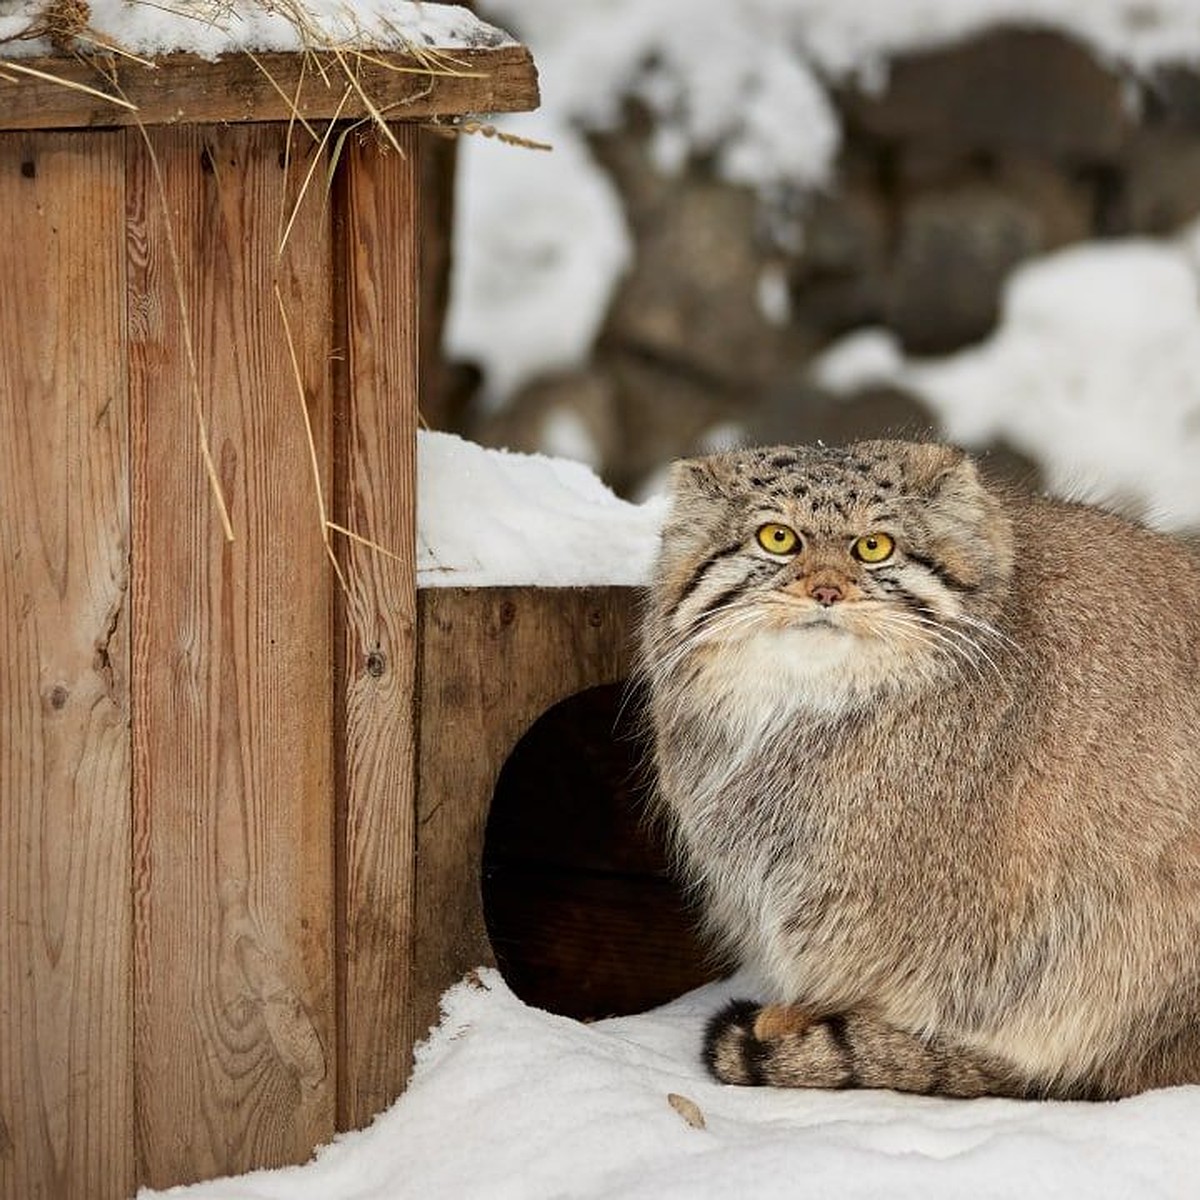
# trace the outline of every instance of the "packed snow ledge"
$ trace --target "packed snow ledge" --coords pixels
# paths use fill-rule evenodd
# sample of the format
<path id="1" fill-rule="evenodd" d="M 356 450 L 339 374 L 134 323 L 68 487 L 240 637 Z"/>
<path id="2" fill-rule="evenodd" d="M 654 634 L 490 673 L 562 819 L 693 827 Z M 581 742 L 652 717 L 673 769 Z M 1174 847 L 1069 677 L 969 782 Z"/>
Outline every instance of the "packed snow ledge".
<path id="1" fill-rule="evenodd" d="M 198 1200 L 584 1200 L 708 1200 L 830 1197 L 901 1200 L 1087 1197 L 1091 1200 L 1195 1197 L 1200 1171 L 1200 1087 L 1170 1089 L 1110 1104 L 933 1099 L 873 1091 L 818 1092 L 729 1087 L 707 1079 L 698 1059 L 699 1037 L 705 1018 L 739 987 L 735 984 L 710 985 L 652 1013 L 586 1025 L 529 1008 L 512 995 L 495 971 L 483 971 L 446 993 L 442 1024 L 419 1050 L 416 1071 L 407 1093 L 367 1130 L 342 1136 L 310 1164 L 155 1194 Z"/>
<path id="2" fill-rule="evenodd" d="M 418 436 L 418 497 L 417 566 L 419 587 L 533 585 L 544 586 L 639 585 L 648 581 L 665 509 L 665 498 L 637 505 L 619 499 L 586 465 L 561 459 L 485 449 L 451 434 L 421 432 Z"/>

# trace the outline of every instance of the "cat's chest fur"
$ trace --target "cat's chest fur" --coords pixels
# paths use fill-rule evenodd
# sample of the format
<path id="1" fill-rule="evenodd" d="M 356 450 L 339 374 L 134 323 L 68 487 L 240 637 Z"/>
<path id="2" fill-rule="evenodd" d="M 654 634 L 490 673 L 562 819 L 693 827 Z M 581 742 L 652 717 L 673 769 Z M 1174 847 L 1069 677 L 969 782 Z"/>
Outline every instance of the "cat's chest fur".
<path id="1" fill-rule="evenodd" d="M 673 799 L 678 846 L 703 890 L 709 927 L 758 970 L 769 989 L 820 1004 L 850 1003 L 864 980 L 895 969 L 897 957 L 913 944 L 925 921 L 923 906 L 909 902 L 912 892 L 959 896 L 968 912 L 980 882 L 977 865 L 954 850 L 965 837 L 978 843 L 996 810 L 977 804 L 946 778 L 951 759 L 957 780 L 969 757 L 983 771 L 989 748 L 963 742 L 963 715 L 949 690 L 936 710 L 894 706 L 882 712 L 819 701 L 815 704 L 782 703 L 769 673 L 758 673 L 699 704 L 676 727 L 680 753 L 667 768 L 663 784 Z"/>

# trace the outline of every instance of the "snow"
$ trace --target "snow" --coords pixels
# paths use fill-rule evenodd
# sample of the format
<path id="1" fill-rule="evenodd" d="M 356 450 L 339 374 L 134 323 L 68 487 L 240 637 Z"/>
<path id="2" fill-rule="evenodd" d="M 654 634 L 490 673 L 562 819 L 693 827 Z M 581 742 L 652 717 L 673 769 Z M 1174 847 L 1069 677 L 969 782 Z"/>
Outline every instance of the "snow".
<path id="1" fill-rule="evenodd" d="M 536 136 L 554 145 L 552 154 L 502 147 L 498 155 L 461 153 L 457 185 L 455 249 L 450 290 L 463 301 L 450 305 L 444 344 L 452 358 L 487 363 L 489 395 L 498 401 L 540 374 L 584 361 L 609 303 L 613 278 L 628 267 L 633 251 L 618 195 L 611 181 L 592 161 L 582 141 L 567 128 L 548 119 L 539 125 Z"/>
<path id="2" fill-rule="evenodd" d="M 418 514 L 417 547 L 418 587 L 532 585 L 546 586 L 637 585 L 647 581 L 657 549 L 659 532 L 665 513 L 665 499 L 659 497 L 638 506 L 616 497 L 585 464 L 560 459 L 485 449 L 453 435 L 421 431 L 418 436 Z"/>
<path id="3" fill-rule="evenodd" d="M 510 1200 L 719 1200 L 742 1196 L 773 1200 L 825 1197 L 908 1200 L 1087 1197 L 1091 1200 L 1194 1198 L 1200 1173 L 1200 1087 L 1163 1090 L 1109 1104 L 935 1099 L 871 1091 L 823 1092 L 727 1087 L 704 1076 L 697 1047 L 704 1019 L 732 994 L 747 994 L 738 983 L 713 984 L 651 1013 L 587 1025 L 532 1009 L 514 997 L 495 971 L 482 971 L 443 997 L 444 1021 L 419 1050 L 416 1071 L 407 1093 L 366 1131 L 344 1135 L 304 1167 L 270 1171 L 140 1197 L 171 1195 L 189 1200 Z M 704 1127 L 693 1126 L 667 1099 L 673 1094 L 695 1103 Z"/>
<path id="4" fill-rule="evenodd" d="M 400 50 L 410 46 L 458 49 L 512 44 L 511 38 L 460 6 L 385 0 L 293 0 L 284 6 L 263 0 L 177 0 L 160 5 L 157 0 L 92 0 L 88 28 L 136 55 L 149 57 L 184 50 L 210 60 L 239 51 L 298 51 L 312 47 L 369 47 Z M 0 2 L 0 55 L 11 58 L 53 53 L 46 39 L 4 41 L 19 35 L 36 22 L 45 6 L 44 0 L 17 0 L 16 5 Z M 299 13 L 312 28 L 306 36 L 285 13 Z"/>
<path id="5" fill-rule="evenodd" d="M 848 78 L 882 86 L 890 59 L 907 51 L 956 42 L 1000 23 L 1036 25 L 1078 37 L 1106 61 L 1143 73 L 1164 62 L 1200 59 L 1200 0 L 815 0 L 489 0 L 480 9 L 521 36 L 539 64 L 543 99 L 540 112 L 499 118 L 502 129 L 551 142 L 567 164 L 553 170 L 570 218 L 556 236 L 529 228 L 528 212 L 554 207 L 547 168 L 494 144 L 464 144 L 460 150 L 464 171 L 456 217 L 457 253 L 446 347 L 451 356 L 477 362 L 484 370 L 487 406 L 500 407 L 525 383 L 545 372 L 582 365 L 587 359 L 614 290 L 628 267 L 628 236 L 620 203 L 587 148 L 587 132 L 615 127 L 629 98 L 638 98 L 653 116 L 653 155 L 661 171 L 676 171 L 693 156 L 709 156 L 721 177 L 755 188 L 766 200 L 787 188 L 809 193 L 830 183 L 842 135 L 828 88 Z M 512 334 L 510 320 L 495 320 L 497 290 L 488 261 L 497 248 L 479 229 L 510 231 L 512 244 L 529 247 L 528 270 L 502 278 L 503 291 L 542 334 L 541 342 Z M 579 270 L 546 271 L 542 262 L 559 255 Z M 575 300 L 567 278 L 587 280 Z M 795 240 L 795 229 L 773 230 L 781 240 Z M 550 334 L 559 322 L 570 335 Z"/>
<path id="6" fill-rule="evenodd" d="M 946 438 L 972 448 L 1001 437 L 1042 464 L 1051 492 L 1131 508 L 1162 529 L 1179 530 L 1200 528 L 1200 481 L 1195 466 L 1200 449 L 1200 273 L 1196 254 L 1199 226 L 1174 241 L 1132 240 L 1080 245 L 1018 268 L 1007 284 L 999 327 L 985 343 L 939 360 L 906 359 L 890 334 L 881 330 L 860 331 L 832 347 L 814 364 L 813 379 L 834 391 L 848 393 L 865 386 L 896 385 L 920 396 L 936 416 Z"/>

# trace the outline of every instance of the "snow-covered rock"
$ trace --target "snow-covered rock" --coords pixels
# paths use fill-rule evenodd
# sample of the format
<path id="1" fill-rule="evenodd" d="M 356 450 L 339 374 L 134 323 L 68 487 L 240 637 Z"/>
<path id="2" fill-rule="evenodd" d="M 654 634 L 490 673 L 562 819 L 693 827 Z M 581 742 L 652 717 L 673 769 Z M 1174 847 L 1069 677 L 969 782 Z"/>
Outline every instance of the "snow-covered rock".
<path id="1" fill-rule="evenodd" d="M 993 336 L 977 347 L 940 359 L 905 358 L 890 334 L 876 329 L 853 334 L 829 350 L 814 366 L 815 380 L 830 390 L 851 393 L 867 386 L 894 385 L 918 395 L 932 409 L 947 437 L 971 448 L 1002 438 L 1041 463 L 1054 493 L 1132 508 L 1159 527 L 1175 530 L 1200 528 L 1200 293 L 1195 251 L 1200 229 L 1174 243 L 1136 240 L 1080 245 L 1019 268 L 1006 288 L 1000 325 Z"/>

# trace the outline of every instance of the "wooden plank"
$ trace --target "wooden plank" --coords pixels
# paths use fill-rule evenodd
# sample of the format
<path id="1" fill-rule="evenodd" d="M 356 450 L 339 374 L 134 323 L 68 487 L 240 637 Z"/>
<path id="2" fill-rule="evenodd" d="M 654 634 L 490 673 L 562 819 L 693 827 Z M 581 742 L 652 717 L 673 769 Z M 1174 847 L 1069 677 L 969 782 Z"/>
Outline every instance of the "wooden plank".
<path id="1" fill-rule="evenodd" d="M 413 691 L 415 676 L 415 445 L 417 398 L 418 312 L 417 130 L 396 126 L 403 157 L 371 145 L 351 144 L 344 154 L 336 200 L 340 228 L 345 359 L 339 389 L 336 521 L 386 552 L 343 538 L 340 548 L 348 584 L 337 626 L 345 631 L 339 668 L 340 794 L 340 1060 L 342 1064 L 339 1124 L 360 1127 L 398 1095 L 407 1077 L 411 1047 L 407 1038 L 413 917 L 414 779 Z"/>
<path id="2" fill-rule="evenodd" d="M 136 1094 L 140 1183 L 157 1187 L 303 1159 L 333 1132 L 335 1086 L 333 964 L 331 583 L 322 544 L 304 424 L 274 289 L 277 280 L 294 333 L 320 468 L 330 471 L 330 249 L 321 188 L 312 189 L 300 208 L 282 261 L 276 252 L 306 160 L 286 157 L 283 125 L 150 131 L 153 159 L 138 135 L 129 135 L 130 378 L 135 489 L 133 498 L 134 608 L 135 793 Z M 201 461 L 180 301 L 185 301 L 213 454 L 236 538 L 226 542 Z M 173 269 L 167 223 L 178 247 L 179 280 Z"/>
<path id="3" fill-rule="evenodd" d="M 627 588 L 564 589 L 492 588 L 483 590 L 427 589 L 418 594 L 419 629 L 418 686 L 419 707 L 416 924 L 412 1031 L 422 1037 L 437 1017 L 437 1001 L 443 990 L 475 965 L 493 962 L 482 910 L 480 873 L 487 817 L 499 772 L 519 738 L 538 716 L 563 698 L 590 687 L 623 679 L 628 671 L 637 592 Z"/>
<path id="4" fill-rule="evenodd" d="M 251 58 L 237 55 L 210 62 L 188 53 L 160 56 L 151 69 L 126 59 L 107 60 L 56 56 L 19 60 L 23 66 L 55 77 L 58 82 L 0 70 L 0 131 L 37 129 L 216 122 L 287 121 L 295 110 L 308 120 L 370 116 L 363 94 L 390 120 L 426 120 L 433 116 L 525 111 L 538 107 L 537 71 L 527 49 L 512 43 L 500 47 L 428 52 L 440 55 L 437 74 L 410 56 L 394 52 L 373 52 L 371 56 L 265 53 Z M 64 85 L 79 84 L 103 93 L 104 99 Z M 110 100 L 109 96 L 124 98 L 132 108 Z"/>
<path id="5" fill-rule="evenodd" d="M 134 1183 L 132 1140 L 131 916 L 128 891 L 130 826 L 127 389 L 124 371 L 123 136 L 0 135 L 0 210 L 6 219 L 0 250 L 0 656 L 0 1133 L 0 1197 L 111 1200 L 129 1195 Z"/>

